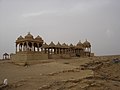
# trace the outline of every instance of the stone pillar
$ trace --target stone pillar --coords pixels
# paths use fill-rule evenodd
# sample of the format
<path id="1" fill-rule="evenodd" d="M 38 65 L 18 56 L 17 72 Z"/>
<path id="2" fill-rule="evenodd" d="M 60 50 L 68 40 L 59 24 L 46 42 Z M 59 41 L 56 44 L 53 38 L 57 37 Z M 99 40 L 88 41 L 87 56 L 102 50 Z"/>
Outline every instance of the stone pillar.
<path id="1" fill-rule="evenodd" d="M 52 48 L 50 51 L 52 55 Z"/>
<path id="2" fill-rule="evenodd" d="M 55 48 L 55 54 L 57 54 L 57 48 Z"/>
<path id="3" fill-rule="evenodd" d="M 54 54 L 56 54 L 56 48 L 54 48 Z"/>
<path id="4" fill-rule="evenodd" d="M 67 47 L 65 50 L 65 54 L 67 54 Z"/>
<path id="5" fill-rule="evenodd" d="M 90 54 L 91 52 L 91 46 L 90 48 Z"/>
<path id="6" fill-rule="evenodd" d="M 16 44 L 16 54 L 17 52 L 17 42 Z"/>
<path id="7" fill-rule="evenodd" d="M 65 54 L 67 54 L 67 49 L 65 47 Z"/>
<path id="8" fill-rule="evenodd" d="M 90 49 L 89 53 L 89 57 L 90 57 L 91 51 L 91 47 L 88 49 Z"/>
<path id="9" fill-rule="evenodd" d="M 46 48 L 44 48 L 44 53 L 46 53 Z"/>
<path id="10" fill-rule="evenodd" d="M 66 49 L 65 47 L 64 53 L 66 54 Z"/>
<path id="11" fill-rule="evenodd" d="M 19 45 L 19 53 L 20 51 L 20 43 Z"/>
<path id="12" fill-rule="evenodd" d="M 62 49 L 62 54 L 64 54 L 64 49 Z"/>
<path id="13" fill-rule="evenodd" d="M 90 52 L 90 48 L 88 46 L 88 52 Z"/>
<path id="14" fill-rule="evenodd" d="M 59 51 L 60 49 L 59 54 L 61 54 L 61 48 L 60 47 Z"/>
<path id="15" fill-rule="evenodd" d="M 41 48 L 41 52 L 43 52 L 43 48 Z"/>
<path id="16" fill-rule="evenodd" d="M 22 42 L 22 51 L 24 51 L 24 42 Z"/>
<path id="17" fill-rule="evenodd" d="M 20 50 L 22 51 L 22 43 L 20 46 Z"/>
<path id="18" fill-rule="evenodd" d="M 52 54 L 54 54 L 54 48 L 52 48 Z"/>
<path id="19" fill-rule="evenodd" d="M 50 49 L 48 47 L 48 54 L 50 54 Z"/>
<path id="20" fill-rule="evenodd" d="M 39 43 L 37 43 L 37 50 L 39 53 Z"/>
<path id="21" fill-rule="evenodd" d="M 46 52 L 44 53 L 49 53 L 49 48 L 47 49 L 46 47 L 44 51 Z M 47 50 L 48 50 L 48 51 L 47 52 Z"/>
<path id="22" fill-rule="evenodd" d="M 26 51 L 30 50 L 28 48 L 28 42 L 26 42 Z"/>
<path id="23" fill-rule="evenodd" d="M 61 54 L 63 54 L 63 49 L 61 49 Z"/>
<path id="24" fill-rule="evenodd" d="M 32 43 L 31 51 L 34 51 L 34 42 L 30 42 Z"/>
<path id="25" fill-rule="evenodd" d="M 34 53 L 35 51 L 35 45 L 34 47 Z"/>
<path id="26" fill-rule="evenodd" d="M 49 55 L 51 52 L 51 48 L 49 48 Z"/>
<path id="27" fill-rule="evenodd" d="M 60 54 L 60 48 L 58 48 L 58 54 Z"/>
<path id="28" fill-rule="evenodd" d="M 64 54 L 64 47 L 62 50 L 62 54 Z"/>
<path id="29" fill-rule="evenodd" d="M 54 48 L 52 48 L 52 54 L 54 54 Z"/>
<path id="30" fill-rule="evenodd" d="M 21 44 L 21 52 L 23 47 Z"/>
<path id="31" fill-rule="evenodd" d="M 57 50 L 57 55 L 59 52 L 58 51 L 58 47 Z"/>
<path id="32" fill-rule="evenodd" d="M 60 52 L 60 47 L 59 50 L 59 55 L 61 51 Z"/>
<path id="33" fill-rule="evenodd" d="M 54 55 L 55 53 L 55 49 L 53 47 L 52 52 Z"/>
<path id="34" fill-rule="evenodd" d="M 57 54 L 59 54 L 59 51 L 57 47 Z"/>
<path id="35" fill-rule="evenodd" d="M 75 49 L 73 49 L 73 54 L 75 54 Z"/>
<path id="36" fill-rule="evenodd" d="M 19 47 L 19 52 L 23 51 L 22 50 L 22 46 L 20 42 Z"/>
<path id="37" fill-rule="evenodd" d="M 64 54 L 66 54 L 66 47 L 64 50 Z"/>
<path id="38" fill-rule="evenodd" d="M 61 53 L 65 54 L 65 48 L 62 49 L 63 52 Z"/>
<path id="39" fill-rule="evenodd" d="M 68 47 L 66 50 L 66 54 L 68 54 Z"/>

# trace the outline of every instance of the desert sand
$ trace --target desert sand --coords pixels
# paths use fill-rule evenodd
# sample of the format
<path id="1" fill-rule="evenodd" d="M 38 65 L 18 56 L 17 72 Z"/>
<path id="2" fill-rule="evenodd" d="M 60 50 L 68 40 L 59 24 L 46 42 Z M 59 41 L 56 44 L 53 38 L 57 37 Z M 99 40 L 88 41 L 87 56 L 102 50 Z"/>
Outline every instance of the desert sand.
<path id="1" fill-rule="evenodd" d="M 99 56 L 86 58 L 82 58 L 64 59 L 60 59 L 42 60 L 37 63 L 31 64 L 33 63 L 30 63 L 26 66 L 17 65 L 13 63 L 9 60 L 0 61 L 0 84 L 2 84 L 4 79 L 7 78 L 8 80 L 8 86 L 5 87 L 0 89 L 1 90 L 120 90 L 120 62 L 116 63 L 113 62 L 113 59 L 117 58 L 120 59 L 120 56 L 118 55 L 114 56 Z"/>

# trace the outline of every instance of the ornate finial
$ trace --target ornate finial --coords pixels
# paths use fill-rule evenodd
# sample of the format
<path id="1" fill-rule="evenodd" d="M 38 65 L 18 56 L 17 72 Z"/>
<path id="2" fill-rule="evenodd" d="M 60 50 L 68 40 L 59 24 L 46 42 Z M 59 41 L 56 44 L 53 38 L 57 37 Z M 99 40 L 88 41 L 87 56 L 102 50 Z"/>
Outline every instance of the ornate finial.
<path id="1" fill-rule="evenodd" d="M 81 43 L 81 40 L 78 41 Z"/>
<path id="2" fill-rule="evenodd" d="M 30 34 L 30 32 L 27 33 Z"/>
<path id="3" fill-rule="evenodd" d="M 59 40 L 58 43 L 59 44 L 60 44 Z"/>

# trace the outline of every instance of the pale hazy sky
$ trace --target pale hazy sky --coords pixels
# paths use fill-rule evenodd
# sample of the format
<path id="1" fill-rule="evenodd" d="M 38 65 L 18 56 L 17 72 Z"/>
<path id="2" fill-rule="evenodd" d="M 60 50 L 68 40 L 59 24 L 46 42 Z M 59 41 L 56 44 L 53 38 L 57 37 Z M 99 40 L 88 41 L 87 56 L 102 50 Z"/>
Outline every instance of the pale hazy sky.
<path id="1" fill-rule="evenodd" d="M 46 41 L 44 42 L 50 43 L 50 41 L 54 41 L 56 44 L 59 40 L 62 44 L 63 43 L 65 42 L 69 44 L 71 43 L 76 44 L 80 39 L 83 43 L 86 39 L 91 42 L 92 46 L 92 51 L 97 55 L 120 54 L 120 40 L 119 42 L 120 34 L 120 0 L 0 0 L 0 58 L 2 58 L 2 54 L 6 52 L 10 53 L 14 53 L 15 51 L 15 41 L 20 35 L 24 36 L 30 31 L 35 37 L 39 35 Z"/>

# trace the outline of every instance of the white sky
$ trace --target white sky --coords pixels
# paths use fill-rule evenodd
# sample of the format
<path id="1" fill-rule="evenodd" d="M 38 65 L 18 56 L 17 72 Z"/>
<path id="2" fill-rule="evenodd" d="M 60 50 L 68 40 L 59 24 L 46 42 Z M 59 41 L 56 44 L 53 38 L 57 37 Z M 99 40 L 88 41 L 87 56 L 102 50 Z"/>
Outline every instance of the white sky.
<path id="1" fill-rule="evenodd" d="M 2 58 L 2 54 L 6 52 L 9 53 L 14 53 L 15 51 L 15 41 L 20 35 L 25 36 L 29 31 L 35 36 L 40 35 L 44 40 L 46 42 L 49 44 L 53 40 L 56 44 L 59 40 L 63 44 L 64 42 L 68 44 L 72 43 L 75 44 L 80 40 L 83 42 L 87 39 L 91 42 L 92 46 L 92 51 L 97 55 L 119 54 L 120 54 L 120 41 L 119 43 L 120 33 L 120 0 L 0 0 L 0 58 Z"/>

